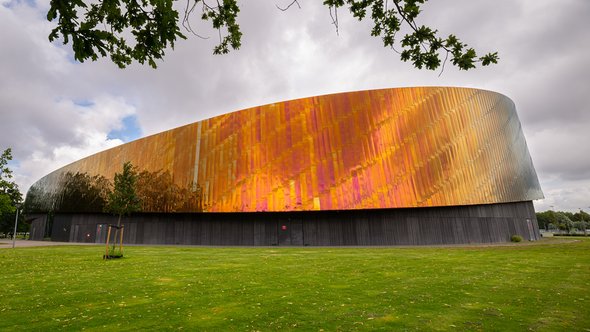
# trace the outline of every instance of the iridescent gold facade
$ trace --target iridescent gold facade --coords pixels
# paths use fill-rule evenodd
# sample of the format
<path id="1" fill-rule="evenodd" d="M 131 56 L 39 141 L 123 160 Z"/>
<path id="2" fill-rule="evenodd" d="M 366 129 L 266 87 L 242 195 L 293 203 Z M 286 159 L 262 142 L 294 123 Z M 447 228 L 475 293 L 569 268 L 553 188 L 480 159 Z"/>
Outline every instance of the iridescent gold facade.
<path id="1" fill-rule="evenodd" d="M 103 176 L 111 180 L 126 160 L 148 172 L 168 172 L 177 188 L 199 189 L 199 212 L 226 212 L 336 210 L 450 206 L 529 201 L 543 197 L 513 103 L 509 98 L 497 93 L 469 88 L 425 87 L 361 91 L 306 98 L 260 106 L 215 117 L 131 142 L 77 161 L 46 176 L 33 186 L 38 206 L 46 209 L 59 199 L 66 172 Z M 185 205 L 165 211 L 196 211 Z"/>

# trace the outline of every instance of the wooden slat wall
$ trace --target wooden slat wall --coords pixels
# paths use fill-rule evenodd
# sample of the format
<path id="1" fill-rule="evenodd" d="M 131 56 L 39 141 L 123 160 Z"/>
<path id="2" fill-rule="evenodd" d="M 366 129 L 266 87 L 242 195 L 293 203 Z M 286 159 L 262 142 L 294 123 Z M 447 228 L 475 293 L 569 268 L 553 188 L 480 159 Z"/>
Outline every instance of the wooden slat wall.
<path id="1" fill-rule="evenodd" d="M 125 228 L 124 239 L 125 243 L 144 244 L 225 245 L 250 246 L 294 246 L 417 245 L 508 242 L 511 236 L 517 234 L 526 239 L 539 240 L 539 233 L 533 205 L 531 201 L 501 204 L 430 208 L 293 212 L 271 213 L 212 213 L 174 214 L 152 213 L 137 214 L 124 219 Z M 97 224 L 116 224 L 116 217 L 105 214 L 58 214 L 53 218 L 52 241 L 97 242 Z M 46 219 L 39 217 L 33 221 L 34 236 L 39 237 L 37 230 Z M 527 223 L 527 218 L 532 223 L 532 234 Z"/>
<path id="2" fill-rule="evenodd" d="M 27 220 L 31 222 L 30 235 L 30 240 L 43 240 L 45 235 L 45 231 L 47 220 L 47 214 L 34 214 L 32 215 L 27 215 Z"/>

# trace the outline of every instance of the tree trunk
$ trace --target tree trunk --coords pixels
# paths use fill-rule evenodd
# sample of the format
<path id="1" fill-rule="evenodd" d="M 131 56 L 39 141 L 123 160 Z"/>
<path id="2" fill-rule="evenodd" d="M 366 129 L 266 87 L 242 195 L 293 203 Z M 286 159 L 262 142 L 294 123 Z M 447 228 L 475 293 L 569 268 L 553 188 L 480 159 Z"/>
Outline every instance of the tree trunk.
<path id="1" fill-rule="evenodd" d="M 118 218 L 117 227 L 115 230 L 114 234 L 114 238 L 112 244 L 112 251 L 114 255 L 114 253 L 116 244 L 118 239 L 118 235 L 121 223 L 121 214 L 119 214 Z"/>

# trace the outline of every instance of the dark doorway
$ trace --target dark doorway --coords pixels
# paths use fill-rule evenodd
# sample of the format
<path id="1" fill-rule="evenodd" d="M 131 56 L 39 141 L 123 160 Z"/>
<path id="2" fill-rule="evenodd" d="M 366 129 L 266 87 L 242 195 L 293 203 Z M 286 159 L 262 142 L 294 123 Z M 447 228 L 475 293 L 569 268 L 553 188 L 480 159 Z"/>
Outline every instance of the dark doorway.
<path id="1" fill-rule="evenodd" d="M 106 239 L 108 230 L 108 225 L 106 224 L 98 224 L 96 227 L 96 232 L 95 243 L 106 243 Z"/>
<path id="2" fill-rule="evenodd" d="M 80 225 L 76 225 L 73 225 L 70 235 L 70 242 L 79 242 L 79 233 Z"/>
<path id="3" fill-rule="evenodd" d="M 285 219 L 280 219 L 278 227 L 278 245 L 285 246 L 302 246 L 304 242 L 303 239 L 304 238 L 303 231 L 302 223 L 301 219 L 295 219 L 287 218 Z"/>

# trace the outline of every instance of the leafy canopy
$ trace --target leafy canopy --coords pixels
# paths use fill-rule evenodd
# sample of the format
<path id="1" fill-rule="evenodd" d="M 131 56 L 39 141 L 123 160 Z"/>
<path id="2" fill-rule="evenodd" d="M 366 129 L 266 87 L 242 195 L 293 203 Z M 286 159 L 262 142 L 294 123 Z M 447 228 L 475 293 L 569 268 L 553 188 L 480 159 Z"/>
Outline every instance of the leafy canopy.
<path id="1" fill-rule="evenodd" d="M 114 189 L 108 194 L 108 198 L 105 210 L 114 214 L 123 215 L 128 215 L 141 209 L 140 201 L 136 192 L 137 172 L 134 167 L 130 162 L 124 163 L 122 173 L 116 173 L 114 180 Z"/>
<path id="2" fill-rule="evenodd" d="M 142 64 L 146 62 L 153 68 L 157 67 L 156 61 L 163 58 L 167 47 L 174 48 L 177 39 L 186 39 L 180 28 L 181 24 L 187 32 L 197 35 L 190 24 L 190 18 L 196 11 L 200 13 L 200 19 L 210 23 L 219 33 L 219 43 L 213 49 L 213 54 L 224 54 L 240 48 L 242 34 L 238 21 L 239 8 L 237 0 L 187 0 L 181 23 L 180 15 L 173 5 L 176 0 L 101 0 L 84 2 L 83 0 L 51 0 L 47 17 L 48 21 L 57 21 L 57 26 L 50 32 L 49 41 L 63 39 L 63 43 L 67 44 L 71 41 L 75 59 L 83 63 L 86 59 L 96 60 L 100 57 L 110 56 L 112 62 L 123 68 L 136 61 Z M 478 63 L 484 66 L 498 62 L 498 52 L 478 56 L 475 50 L 462 42 L 453 34 L 441 38 L 437 30 L 427 26 L 418 24 L 416 20 L 421 12 L 421 6 L 428 0 L 324 0 L 323 3 L 329 10 L 332 21 L 338 32 L 338 10 L 343 7 L 347 8 L 354 17 L 361 21 L 367 19 L 371 20 L 373 24 L 371 35 L 382 39 L 384 46 L 394 48 L 397 43 L 401 45 L 400 59 L 405 62 L 410 61 L 416 68 L 433 70 L 446 63 L 449 58 L 451 63 L 460 69 L 467 70 L 475 68 Z M 293 0 L 283 11 L 296 4 L 300 7 L 298 0 Z M 398 36 L 402 28 L 409 31 L 402 36 Z"/>
<path id="3" fill-rule="evenodd" d="M 13 231 L 14 220 L 17 207 L 22 203 L 22 195 L 16 183 L 11 179 L 13 178 L 12 171 L 8 166 L 8 162 L 12 160 L 12 150 L 9 148 L 4 150 L 0 156 L 0 232 L 4 233 L 8 233 Z M 27 228 L 22 222 L 19 225 L 19 230 Z"/>
<path id="4" fill-rule="evenodd" d="M 18 185 L 11 179 L 13 178 L 12 171 L 8 166 L 8 162 L 12 160 L 11 148 L 7 148 L 0 156 L 0 217 L 9 214 L 13 214 L 16 210 L 16 205 L 21 203 L 22 199 L 22 195 L 19 190 Z"/>

